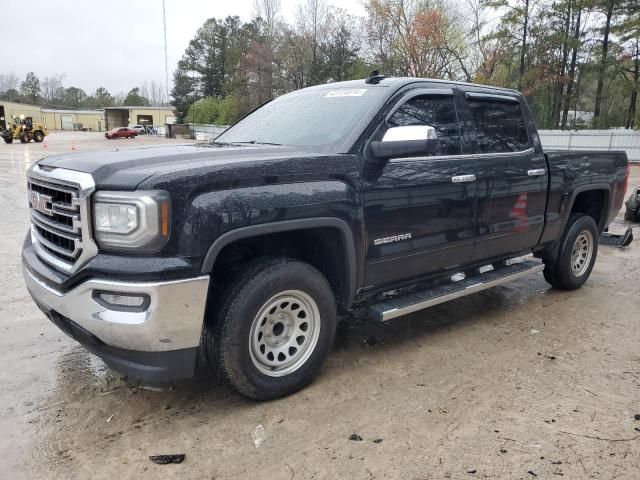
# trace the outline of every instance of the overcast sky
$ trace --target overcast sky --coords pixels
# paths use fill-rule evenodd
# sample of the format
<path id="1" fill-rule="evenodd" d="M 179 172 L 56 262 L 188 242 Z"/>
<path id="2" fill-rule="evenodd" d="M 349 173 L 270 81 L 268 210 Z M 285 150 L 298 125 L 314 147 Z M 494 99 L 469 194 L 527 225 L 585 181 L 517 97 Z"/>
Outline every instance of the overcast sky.
<path id="1" fill-rule="evenodd" d="M 164 83 L 164 54 L 162 0 L 137 0 L 129 2 L 107 2 L 95 0 L 29 0 L 26 7 L 10 1 L 2 10 L 0 25 L 2 25 L 1 42 L 4 46 L 0 52 L 0 74 L 14 73 L 22 80 L 27 72 L 34 71 L 40 78 L 57 74 L 65 74 L 64 87 L 78 86 L 89 94 L 102 85 L 113 94 L 127 91 L 145 81 L 155 80 Z M 244 22 L 251 18 L 254 10 L 252 0 L 166 0 L 168 60 L 170 83 L 173 71 L 189 41 L 208 17 L 224 18 L 229 15 L 239 15 Z M 305 0 L 281 0 L 281 15 L 288 21 L 294 21 L 298 4 Z M 365 14 L 360 0 L 335 0 L 330 2 L 358 15 Z M 23 42 L 22 46 L 11 42 Z"/>

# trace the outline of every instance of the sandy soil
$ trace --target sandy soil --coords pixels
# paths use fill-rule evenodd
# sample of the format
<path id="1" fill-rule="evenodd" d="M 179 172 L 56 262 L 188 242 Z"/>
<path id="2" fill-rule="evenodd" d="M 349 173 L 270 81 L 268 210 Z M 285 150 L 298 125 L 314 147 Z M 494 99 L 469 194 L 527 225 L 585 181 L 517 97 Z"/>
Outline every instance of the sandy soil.
<path id="1" fill-rule="evenodd" d="M 342 326 L 335 348 L 317 382 L 297 395 L 267 403 L 249 402 L 221 384 L 202 365 L 196 379 L 153 391 L 125 381 L 54 327 L 31 302 L 21 279 L 19 250 L 28 222 L 24 172 L 33 161 L 48 153 L 71 151 L 71 143 L 80 151 L 114 146 L 95 134 L 54 133 L 48 139 L 48 148 L 33 144 L 0 145 L 0 197 L 5 219 L 0 246 L 3 255 L 0 300 L 0 478 L 151 478 L 380 479 L 503 478 L 638 479 L 640 470 L 640 412 L 640 295 L 638 274 L 640 241 L 625 250 L 602 246 L 592 278 L 582 290 L 569 293 L 550 290 L 540 274 L 382 325 L 357 322 Z M 184 464 L 160 466 L 150 462 L 148 455 L 186 453 Z M 261 423 L 269 437 L 256 449 L 250 434 Z M 640 184 L 640 168 L 634 167 L 631 186 Z M 118 140 L 118 149 L 137 145 L 139 141 Z M 363 441 L 348 440 L 356 432 Z M 144 139 L 147 144 L 168 141 Z"/>

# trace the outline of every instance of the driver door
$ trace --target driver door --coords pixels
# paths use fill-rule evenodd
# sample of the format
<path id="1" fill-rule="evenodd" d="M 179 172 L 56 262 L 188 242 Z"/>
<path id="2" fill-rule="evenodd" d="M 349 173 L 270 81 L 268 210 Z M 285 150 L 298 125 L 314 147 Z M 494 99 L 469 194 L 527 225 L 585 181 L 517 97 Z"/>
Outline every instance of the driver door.
<path id="1" fill-rule="evenodd" d="M 374 134 L 374 139 L 382 139 L 387 129 L 398 126 L 428 125 L 434 127 L 437 135 L 437 146 L 434 153 L 425 152 L 417 156 L 392 158 L 373 167 L 364 167 L 375 171 L 365 172 L 363 184 L 364 211 L 366 231 L 366 267 L 365 278 L 367 287 L 379 287 L 413 279 L 467 264 L 471 261 L 474 244 L 477 190 L 475 181 L 477 164 L 472 155 L 463 155 L 456 97 L 453 89 L 430 89 L 420 88 L 411 90 L 392 108 L 384 123 Z"/>

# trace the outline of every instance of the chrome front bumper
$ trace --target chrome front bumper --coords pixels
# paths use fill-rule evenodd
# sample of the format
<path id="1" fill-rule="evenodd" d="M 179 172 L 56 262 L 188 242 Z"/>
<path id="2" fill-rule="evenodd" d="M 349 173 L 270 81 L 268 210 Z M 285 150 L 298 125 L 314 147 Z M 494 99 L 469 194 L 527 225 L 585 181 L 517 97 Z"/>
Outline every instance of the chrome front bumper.
<path id="1" fill-rule="evenodd" d="M 68 292 L 62 293 L 51 288 L 34 276 L 27 268 L 23 267 L 23 274 L 28 290 L 35 301 L 44 309 L 53 311 L 77 324 L 108 346 L 142 352 L 165 352 L 197 347 L 201 337 L 209 283 L 209 276 L 176 281 L 141 283 L 98 280 L 88 280 Z M 94 299 L 95 292 L 148 295 L 150 302 L 145 310 L 136 312 L 109 309 Z"/>

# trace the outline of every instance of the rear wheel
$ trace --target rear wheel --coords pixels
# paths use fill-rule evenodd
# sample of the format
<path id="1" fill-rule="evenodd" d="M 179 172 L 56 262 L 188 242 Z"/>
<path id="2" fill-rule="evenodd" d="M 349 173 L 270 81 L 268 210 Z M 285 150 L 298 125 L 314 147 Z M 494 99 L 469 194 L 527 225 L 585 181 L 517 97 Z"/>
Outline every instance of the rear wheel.
<path id="1" fill-rule="evenodd" d="M 314 379 L 324 362 L 333 342 L 336 326 L 336 305 L 333 291 L 324 276 L 312 266 L 306 263 L 287 259 L 261 259 L 250 264 L 220 296 L 224 300 L 217 317 L 205 330 L 204 350 L 210 362 L 216 364 L 225 379 L 241 394 L 257 400 L 268 400 L 288 395 L 304 387 Z"/>
<path id="2" fill-rule="evenodd" d="M 572 214 L 565 229 L 557 257 L 553 260 L 545 260 L 544 278 L 555 288 L 566 290 L 573 290 L 582 286 L 589 277 L 596 259 L 598 247 L 598 231 L 596 223 L 592 217 L 580 214 Z"/>
<path id="3" fill-rule="evenodd" d="M 13 138 L 11 137 L 3 137 L 5 142 L 5 143 L 10 144 L 13 142 Z"/>
<path id="4" fill-rule="evenodd" d="M 34 134 L 33 138 L 35 142 L 39 143 L 43 141 L 44 137 L 44 133 L 41 131 L 35 131 Z"/>
<path id="5" fill-rule="evenodd" d="M 21 134 L 23 135 L 20 135 L 19 139 L 21 143 L 27 143 L 31 140 L 30 139 L 26 134 Z"/>

